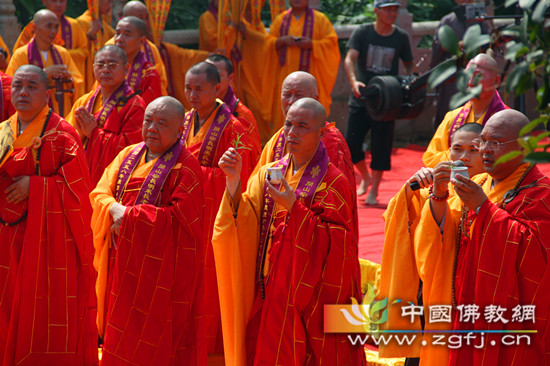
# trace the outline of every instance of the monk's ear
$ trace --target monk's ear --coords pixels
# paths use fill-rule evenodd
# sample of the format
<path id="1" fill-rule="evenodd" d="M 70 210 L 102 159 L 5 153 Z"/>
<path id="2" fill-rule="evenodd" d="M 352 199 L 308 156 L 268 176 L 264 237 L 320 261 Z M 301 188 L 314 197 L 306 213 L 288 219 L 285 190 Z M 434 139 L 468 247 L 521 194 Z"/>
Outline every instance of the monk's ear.
<path id="1" fill-rule="evenodd" d="M 140 39 L 140 43 L 141 47 L 143 47 L 147 41 L 147 38 L 145 36 L 141 36 Z"/>
<path id="2" fill-rule="evenodd" d="M 322 139 L 324 138 L 327 131 L 327 127 L 322 127 L 320 130 L 320 138 Z"/>
<path id="3" fill-rule="evenodd" d="M 234 78 L 234 73 L 231 74 L 227 77 L 230 79 L 230 83 L 233 84 Z"/>

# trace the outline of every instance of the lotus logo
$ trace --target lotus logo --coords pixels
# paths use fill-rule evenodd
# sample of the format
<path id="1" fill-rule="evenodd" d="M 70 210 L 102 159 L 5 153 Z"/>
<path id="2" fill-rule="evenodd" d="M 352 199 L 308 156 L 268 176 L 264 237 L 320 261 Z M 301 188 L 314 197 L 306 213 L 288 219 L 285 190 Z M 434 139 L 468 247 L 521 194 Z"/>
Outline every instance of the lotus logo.
<path id="1" fill-rule="evenodd" d="M 351 307 L 351 312 L 344 308 L 339 309 L 349 323 L 355 326 L 362 326 L 366 332 L 377 332 L 380 324 L 384 323 L 387 319 L 387 298 L 380 300 L 376 300 L 376 287 L 369 284 L 368 283 L 366 292 L 363 299 L 363 303 L 359 304 L 355 298 L 351 298 L 352 303 Z"/>

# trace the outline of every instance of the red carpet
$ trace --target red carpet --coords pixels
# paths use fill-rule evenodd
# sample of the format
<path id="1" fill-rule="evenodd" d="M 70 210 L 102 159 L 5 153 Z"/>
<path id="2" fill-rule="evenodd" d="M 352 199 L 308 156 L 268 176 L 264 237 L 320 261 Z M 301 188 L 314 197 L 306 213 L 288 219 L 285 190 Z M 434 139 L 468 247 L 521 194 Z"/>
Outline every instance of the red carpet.
<path id="1" fill-rule="evenodd" d="M 426 147 L 411 145 L 405 148 L 397 148 L 393 150 L 392 157 L 392 170 L 384 173 L 379 192 L 378 201 L 380 202 L 378 206 L 368 206 L 364 204 L 367 195 L 358 197 L 359 233 L 359 257 L 377 263 L 381 263 L 384 235 L 384 222 L 382 216 L 390 200 L 399 190 L 407 179 L 419 169 L 422 165 L 422 155 Z M 550 176 L 550 164 L 539 164 L 538 167 L 548 176 Z M 370 164 L 370 153 L 366 157 L 367 164 Z M 358 183 L 360 177 L 356 176 Z"/>

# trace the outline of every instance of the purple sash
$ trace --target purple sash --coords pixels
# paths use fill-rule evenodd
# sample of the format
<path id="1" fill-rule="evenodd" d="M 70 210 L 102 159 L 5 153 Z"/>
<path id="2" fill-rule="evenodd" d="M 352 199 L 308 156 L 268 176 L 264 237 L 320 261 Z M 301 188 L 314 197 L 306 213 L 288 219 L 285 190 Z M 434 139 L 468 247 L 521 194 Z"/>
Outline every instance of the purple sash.
<path id="1" fill-rule="evenodd" d="M 139 89 L 140 81 L 141 83 L 142 74 L 144 66 L 147 61 L 144 52 L 140 50 L 136 56 L 129 71 L 127 78 L 128 83 L 132 90 L 136 91 L 140 95 L 142 91 Z"/>
<path id="2" fill-rule="evenodd" d="M 218 8 L 215 3 L 214 1 L 210 1 L 209 6 L 209 10 L 212 14 L 216 20 L 217 22 L 218 18 Z"/>
<path id="3" fill-rule="evenodd" d="M 312 39 L 313 35 L 314 23 L 314 13 L 312 8 L 308 7 L 306 11 L 303 29 L 302 37 L 306 37 Z M 299 70 L 309 72 L 310 66 L 311 53 L 311 49 L 301 49 L 300 58 Z M 281 36 L 288 35 L 289 30 L 292 16 L 292 9 L 289 9 L 285 15 L 284 15 L 281 27 Z M 287 46 L 282 46 L 279 50 L 280 65 L 284 66 L 286 62 L 286 58 Z"/>
<path id="4" fill-rule="evenodd" d="M 449 133 L 448 142 L 449 146 L 451 146 L 451 140 L 452 136 L 457 129 L 464 125 L 468 115 L 472 106 L 472 102 L 468 101 L 462 108 L 451 125 Z M 493 97 L 485 115 L 481 126 L 484 126 L 489 118 L 494 114 L 499 111 L 503 110 L 507 108 L 496 89 Z"/>
<path id="5" fill-rule="evenodd" d="M 61 35 L 64 42 L 64 47 L 67 49 L 72 49 L 72 29 L 70 23 L 65 16 L 62 16 L 60 24 L 61 30 Z"/>
<path id="6" fill-rule="evenodd" d="M 40 52 L 37 47 L 35 41 L 34 36 L 27 46 L 28 58 L 28 63 L 37 66 L 41 68 L 44 68 Z M 55 65 L 63 64 L 63 61 L 59 53 L 55 47 L 52 44 L 49 51 Z"/>
<path id="7" fill-rule="evenodd" d="M 150 62 L 153 65 L 155 65 L 155 61 L 153 53 L 148 41 L 146 41 L 143 47 L 143 48 L 145 55 L 146 60 Z"/>
<path id="8" fill-rule="evenodd" d="M 221 104 L 205 136 L 199 152 L 198 159 L 202 166 L 212 167 L 215 165 L 214 160 L 223 131 L 231 120 L 231 114 L 229 109 L 225 104 Z"/>
<path id="9" fill-rule="evenodd" d="M 228 89 L 224 98 L 223 99 L 224 104 L 229 108 L 231 114 L 235 115 L 235 110 L 237 105 L 239 101 L 236 97 L 234 93 L 233 89 L 231 85 L 229 85 Z"/>
<path id="10" fill-rule="evenodd" d="M 183 146 L 183 141 L 178 140 L 173 146 L 162 154 L 157 160 L 142 185 L 135 201 L 133 205 L 142 204 L 155 204 L 159 198 L 161 190 L 171 170 L 178 160 Z M 137 166 L 143 154 L 147 148 L 144 141 L 134 148 L 128 156 L 123 160 L 118 176 L 116 187 L 116 201 L 121 202 L 122 197 L 132 173 Z"/>
<path id="11" fill-rule="evenodd" d="M 321 140 L 316 152 L 308 164 L 295 191 L 297 199 L 302 201 L 305 206 L 309 208 L 312 204 L 315 192 L 323 180 L 328 168 L 330 161 L 323 142 Z M 263 263 L 270 229 L 274 212 L 274 200 L 266 193 L 267 181 L 264 181 L 264 203 L 262 215 L 260 238 L 258 254 L 256 265 L 256 280 L 260 281 L 263 268 Z M 278 161 L 273 167 L 282 167 L 284 177 L 290 161 L 290 154 L 286 154 L 284 158 Z M 274 185 L 276 189 L 280 189 L 281 184 Z"/>
<path id="12" fill-rule="evenodd" d="M 161 57 L 164 63 L 167 77 L 168 84 L 167 87 L 167 91 L 168 95 L 173 96 L 175 96 L 174 95 L 171 76 L 172 76 L 171 69 L 171 63 L 169 54 L 167 49 L 163 43 L 161 43 L 160 47 L 158 47 Z"/>
<path id="13" fill-rule="evenodd" d="M 275 144 L 272 160 L 273 161 L 281 160 L 284 155 L 285 151 L 285 145 L 286 141 L 284 133 L 284 131 L 281 131 L 277 140 L 276 145 Z"/>
<path id="14" fill-rule="evenodd" d="M 132 93 L 132 89 L 129 86 L 126 80 L 120 86 L 114 93 L 112 93 L 108 100 L 104 103 L 103 107 L 99 113 L 97 119 L 99 127 L 102 128 L 104 125 L 106 120 L 114 108 L 121 99 L 128 94 Z M 87 102 L 86 108 L 89 113 L 93 115 L 93 107 L 98 94 L 100 90 L 100 87 L 97 87 L 91 99 Z"/>

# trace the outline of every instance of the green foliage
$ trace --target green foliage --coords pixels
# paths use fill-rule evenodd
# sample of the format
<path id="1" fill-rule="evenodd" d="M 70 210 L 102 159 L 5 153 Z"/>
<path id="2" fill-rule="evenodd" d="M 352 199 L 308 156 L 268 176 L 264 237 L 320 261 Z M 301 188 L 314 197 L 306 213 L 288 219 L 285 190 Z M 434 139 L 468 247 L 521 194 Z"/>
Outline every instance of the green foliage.
<path id="1" fill-rule="evenodd" d="M 351 24 L 361 24 L 371 22 L 375 19 L 372 1 L 356 0 L 323 0 L 321 3 L 321 10 L 331 21 L 334 25 Z"/>
<path id="2" fill-rule="evenodd" d="M 44 8 L 42 0 L 13 0 L 16 10 L 16 16 L 20 24 L 24 26 L 30 22 L 35 12 L 39 10 Z M 69 0 L 68 5 L 66 11 L 66 15 L 76 18 L 77 17 L 87 10 L 87 4 L 86 0 Z"/>
<path id="3" fill-rule="evenodd" d="M 546 143 L 549 133 L 543 133 L 536 136 L 529 136 L 530 132 L 542 124 L 547 128 L 550 114 L 550 58 L 546 57 L 550 49 L 550 33 L 545 23 L 550 5 L 549 0 L 505 0 L 505 5 L 513 8 L 515 13 L 519 8 L 523 16 L 519 24 L 514 24 L 502 30 L 501 36 L 507 38 L 505 58 L 514 65 L 506 78 L 505 88 L 508 93 L 513 92 L 517 96 L 535 88 L 540 116 L 523 129 L 520 133 L 518 141 L 526 153 L 525 160 L 531 162 L 550 162 L 550 144 Z M 454 51 L 451 59 L 440 65 L 435 69 L 428 82 L 432 89 L 452 74 L 451 70 L 456 67 L 457 73 L 457 86 L 458 92 L 451 101 L 451 108 L 456 108 L 482 90 L 480 84 L 473 88 L 468 88 L 467 81 L 470 77 L 464 69 L 464 60 L 469 59 L 477 53 L 481 47 L 488 45 L 493 41 L 489 36 L 482 35 L 478 26 L 473 26 L 465 33 L 463 50 L 459 49 L 456 36 L 447 30 L 441 30 L 438 34 L 446 49 Z M 512 159 L 520 154 L 519 150 L 501 158 L 502 162 Z"/>

